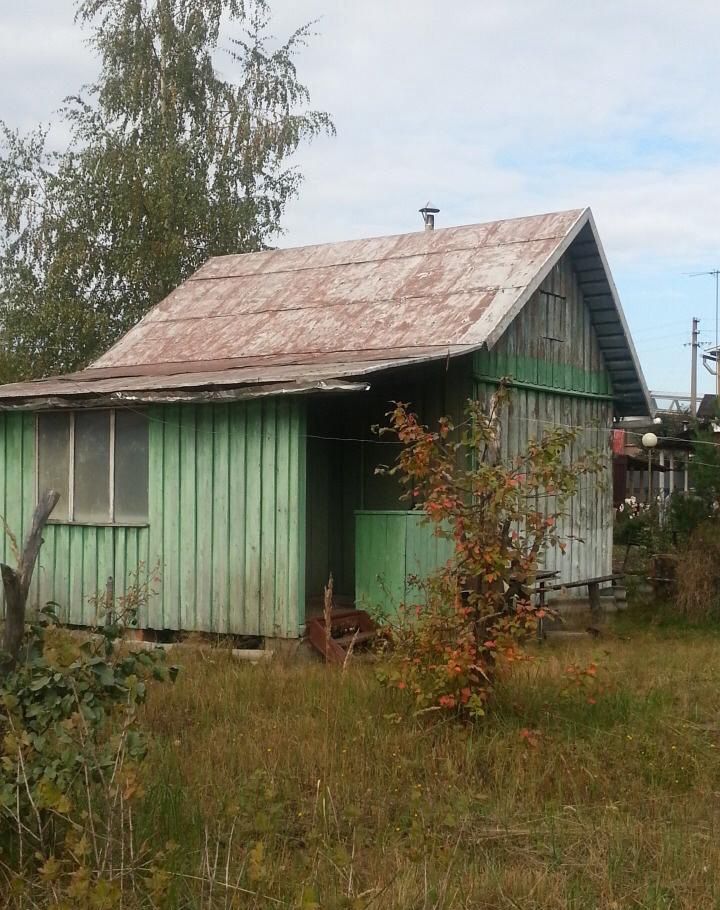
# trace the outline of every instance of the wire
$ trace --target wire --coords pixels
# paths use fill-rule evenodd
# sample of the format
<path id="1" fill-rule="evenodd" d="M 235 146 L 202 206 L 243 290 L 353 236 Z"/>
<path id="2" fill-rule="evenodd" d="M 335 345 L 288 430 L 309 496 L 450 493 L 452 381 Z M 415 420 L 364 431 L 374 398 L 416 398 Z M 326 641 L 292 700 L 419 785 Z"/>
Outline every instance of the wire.
<path id="1" fill-rule="evenodd" d="M 606 433 L 612 430 L 622 430 L 626 435 L 642 439 L 644 433 L 632 430 L 617 424 L 572 424 L 560 422 L 550 419 L 532 416 L 525 417 L 515 414 L 504 418 L 500 417 L 500 424 L 523 422 L 584 432 Z M 361 437 L 314 434 L 300 434 L 301 438 L 331 441 L 402 447 L 405 443 L 390 439 L 377 439 Z M 148 414 L 146 409 L 132 407 L 123 403 L 119 405 L 125 410 L 145 416 L 148 420 L 160 425 L 181 429 L 181 424 L 177 422 L 155 417 Z M 693 446 L 702 445 L 720 448 L 720 442 L 696 439 L 691 441 L 684 437 L 674 436 L 660 436 L 658 441 L 691 442 Z M 213 430 L 202 429 L 195 425 L 195 432 L 210 436 L 218 436 L 221 434 Z M 720 467 L 720 465 L 693 460 L 693 464 L 710 467 Z M 456 428 L 462 427 L 466 423 L 456 424 Z"/>

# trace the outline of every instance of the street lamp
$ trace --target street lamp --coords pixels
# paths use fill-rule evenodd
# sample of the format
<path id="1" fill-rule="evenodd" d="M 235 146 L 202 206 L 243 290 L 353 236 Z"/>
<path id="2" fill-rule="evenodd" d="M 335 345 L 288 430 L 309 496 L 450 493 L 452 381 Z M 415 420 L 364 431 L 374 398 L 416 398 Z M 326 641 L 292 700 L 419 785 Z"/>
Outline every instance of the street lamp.
<path id="1" fill-rule="evenodd" d="M 650 507 L 652 503 L 652 452 L 658 443 L 658 437 L 652 432 L 648 432 L 643 435 L 641 440 L 643 447 L 647 449 L 648 457 L 648 506 Z"/>

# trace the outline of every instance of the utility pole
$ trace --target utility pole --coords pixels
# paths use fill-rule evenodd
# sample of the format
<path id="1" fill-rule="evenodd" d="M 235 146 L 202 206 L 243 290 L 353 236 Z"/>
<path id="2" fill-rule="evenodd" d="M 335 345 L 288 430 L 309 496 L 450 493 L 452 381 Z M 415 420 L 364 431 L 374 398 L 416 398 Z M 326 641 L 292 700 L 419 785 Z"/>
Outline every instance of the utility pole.
<path id="1" fill-rule="evenodd" d="M 693 316 L 692 323 L 691 360 L 691 380 L 690 403 L 690 409 L 691 417 L 695 420 L 697 412 L 697 357 L 699 344 L 698 339 L 699 332 L 698 331 L 699 319 Z"/>
<path id="2" fill-rule="evenodd" d="M 716 397 L 720 400 L 720 269 L 715 269 L 702 272 L 690 273 L 690 277 L 707 276 L 714 276 L 715 286 L 715 346 L 707 352 L 707 358 L 704 358 L 704 364 L 708 358 L 714 360 L 715 366 L 714 373 L 716 380 Z"/>

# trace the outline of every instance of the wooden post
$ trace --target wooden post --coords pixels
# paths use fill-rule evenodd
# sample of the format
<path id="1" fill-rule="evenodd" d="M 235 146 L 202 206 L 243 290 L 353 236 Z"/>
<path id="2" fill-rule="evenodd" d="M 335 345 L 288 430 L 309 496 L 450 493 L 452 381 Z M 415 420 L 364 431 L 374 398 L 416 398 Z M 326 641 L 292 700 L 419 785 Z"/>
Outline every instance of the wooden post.
<path id="1" fill-rule="evenodd" d="M 546 602 L 545 579 L 540 579 L 538 585 L 538 609 L 544 610 Z M 539 642 L 543 641 L 545 637 L 543 617 L 538 617 L 537 624 L 537 638 Z"/>
<path id="2" fill-rule="evenodd" d="M 20 650 L 24 633 L 26 604 L 34 569 L 42 542 L 42 532 L 61 495 L 55 490 L 48 490 L 40 498 L 32 519 L 32 523 L 22 552 L 18 557 L 18 563 L 16 569 L 4 564 L 0 564 L 0 571 L 4 588 L 6 613 L 2 645 L 2 649 L 6 655 L 2 665 L 4 669 L 9 669 L 15 664 Z"/>
<path id="3" fill-rule="evenodd" d="M 105 610 L 105 626 L 113 625 L 114 619 L 115 588 L 113 576 L 109 576 L 106 585 Z"/>

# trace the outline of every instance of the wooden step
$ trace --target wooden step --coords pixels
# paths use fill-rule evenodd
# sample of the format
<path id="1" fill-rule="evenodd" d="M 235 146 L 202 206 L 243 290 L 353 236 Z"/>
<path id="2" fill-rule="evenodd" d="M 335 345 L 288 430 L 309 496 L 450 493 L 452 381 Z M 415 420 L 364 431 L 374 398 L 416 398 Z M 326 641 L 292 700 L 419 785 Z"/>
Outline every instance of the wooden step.
<path id="1" fill-rule="evenodd" d="M 308 640 L 329 662 L 343 664 L 347 657 L 347 650 L 353 641 L 355 646 L 369 643 L 376 635 L 376 626 L 367 612 L 360 610 L 345 609 L 332 612 L 330 620 L 330 635 L 328 639 L 325 616 L 314 617 L 307 622 L 306 629 Z"/>
<path id="2" fill-rule="evenodd" d="M 342 647 L 345 648 L 349 647 L 352 642 L 355 645 L 361 644 L 373 640 L 376 636 L 376 631 L 371 631 L 361 632 L 357 632 L 348 634 L 338 638 L 333 638 L 333 640 Z"/>

